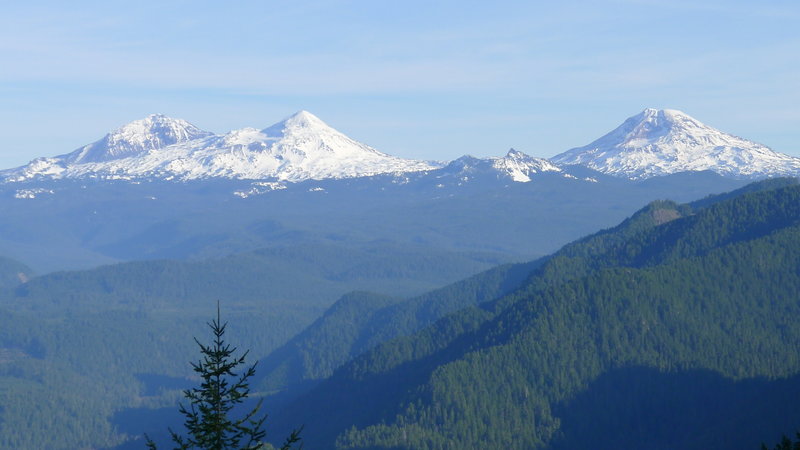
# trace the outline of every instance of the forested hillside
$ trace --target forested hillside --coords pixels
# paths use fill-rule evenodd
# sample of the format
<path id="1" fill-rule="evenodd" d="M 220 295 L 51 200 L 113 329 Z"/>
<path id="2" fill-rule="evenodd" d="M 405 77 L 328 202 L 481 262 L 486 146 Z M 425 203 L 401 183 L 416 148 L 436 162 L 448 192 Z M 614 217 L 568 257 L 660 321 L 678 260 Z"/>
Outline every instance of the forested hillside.
<path id="1" fill-rule="evenodd" d="M 618 227 L 571 244 L 548 260 L 523 287 L 505 297 L 451 314 L 413 335 L 389 341 L 344 365 L 324 382 L 276 416 L 283 423 L 306 422 L 310 445 L 316 448 L 585 448 L 590 443 L 593 448 L 752 448 L 800 423 L 800 407 L 777 399 L 797 397 L 800 368 L 800 327 L 796 324 L 800 308 L 800 188 L 789 181 L 768 182 L 748 191 L 684 206 L 664 201 L 652 204 Z"/>
<path id="2" fill-rule="evenodd" d="M 318 319 L 284 345 L 277 349 L 261 362 L 260 368 L 263 387 L 268 391 L 281 390 L 326 378 L 337 368 L 352 358 L 381 343 L 396 337 L 410 334 L 446 315 L 462 308 L 495 299 L 517 288 L 542 261 L 538 260 L 528 263 L 503 265 L 445 287 L 408 299 L 393 298 L 366 292 L 351 293 L 342 297 Z"/>
<path id="3" fill-rule="evenodd" d="M 144 413 L 134 420 L 120 412 L 137 408 L 155 413 L 155 408 L 172 406 L 191 373 L 188 362 L 194 358 L 193 336 L 200 336 L 217 300 L 221 301 L 225 319 L 231 323 L 230 339 L 243 348 L 250 348 L 253 363 L 300 331 L 341 295 L 356 288 L 368 288 L 398 296 L 412 295 L 457 280 L 504 261 L 492 253 L 438 251 L 418 246 L 375 243 L 358 247 L 329 244 L 278 247 L 204 261 L 147 261 L 118 264 L 87 271 L 57 272 L 23 281 L 17 275 L 31 272 L 19 263 L 3 260 L 0 275 L 5 286 L 0 295 L 0 449 L 109 447 L 141 435 Z"/>

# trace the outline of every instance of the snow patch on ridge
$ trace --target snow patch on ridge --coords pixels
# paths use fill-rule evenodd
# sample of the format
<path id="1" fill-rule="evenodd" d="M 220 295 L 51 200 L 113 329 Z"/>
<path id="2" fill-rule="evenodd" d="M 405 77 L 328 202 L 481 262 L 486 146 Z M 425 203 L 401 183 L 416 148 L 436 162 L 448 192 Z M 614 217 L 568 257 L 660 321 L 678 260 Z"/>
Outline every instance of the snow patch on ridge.
<path id="1" fill-rule="evenodd" d="M 20 189 L 15 192 L 14 197 L 18 199 L 34 199 L 38 196 L 42 194 L 54 194 L 55 191 L 51 189 L 39 188 L 34 188 L 30 189 Z"/>
<path id="2" fill-rule="evenodd" d="M 234 192 L 233 194 L 241 198 L 246 198 L 257 195 L 261 195 L 270 192 L 278 190 L 282 190 L 287 189 L 287 186 L 281 183 L 277 182 L 254 182 L 248 190 L 239 190 Z"/>

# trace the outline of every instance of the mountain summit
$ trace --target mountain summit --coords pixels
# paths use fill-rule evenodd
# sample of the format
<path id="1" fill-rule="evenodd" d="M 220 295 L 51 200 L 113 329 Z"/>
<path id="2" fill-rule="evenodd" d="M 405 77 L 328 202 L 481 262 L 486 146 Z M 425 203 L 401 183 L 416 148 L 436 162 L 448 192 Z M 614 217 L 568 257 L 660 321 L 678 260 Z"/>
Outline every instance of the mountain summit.
<path id="1" fill-rule="evenodd" d="M 108 134 L 103 138 L 71 153 L 50 158 L 38 158 L 25 166 L 0 172 L 0 178 L 10 181 L 21 181 L 38 178 L 63 178 L 138 179 L 145 178 L 190 180 L 216 177 L 238 179 L 270 179 L 293 182 L 311 179 L 344 178 L 401 172 L 423 171 L 440 167 L 435 163 L 404 159 L 384 154 L 337 131 L 309 112 L 301 111 L 265 129 L 245 128 L 220 135 L 204 131 L 183 120 L 154 115 L 130 123 Z"/>
<path id="2" fill-rule="evenodd" d="M 213 133 L 202 130 L 184 120 L 171 118 L 160 114 L 153 114 L 143 119 L 134 121 L 106 135 L 100 140 L 85 146 L 67 155 L 67 161 L 73 164 L 78 163 L 101 162 L 128 157 L 180 143 L 209 136 Z"/>
<path id="3" fill-rule="evenodd" d="M 263 167 L 264 171 L 274 170 L 275 176 L 279 179 L 292 182 L 307 179 L 343 178 L 377 175 L 384 173 L 413 172 L 433 169 L 439 166 L 428 162 L 403 159 L 386 154 L 349 137 L 328 125 L 316 116 L 306 111 L 300 111 L 285 119 L 256 133 L 252 130 L 235 132 L 225 138 L 226 145 L 245 151 L 242 146 L 246 143 L 247 149 L 254 152 L 248 156 L 254 167 Z M 256 172 L 251 178 L 260 178 Z"/>
<path id="4" fill-rule="evenodd" d="M 765 146 L 721 131 L 707 125 L 680 111 L 668 109 L 648 109 L 624 121 L 619 127 L 588 145 L 572 149 L 550 159 L 557 164 L 580 164 L 607 174 L 635 179 L 640 179 L 686 171 L 713 171 L 722 175 L 744 178 L 783 175 L 797 175 L 800 171 L 800 159 L 776 152 Z"/>
<path id="5" fill-rule="evenodd" d="M 269 127 L 262 130 L 265 134 L 276 137 L 282 137 L 288 134 L 295 134 L 304 131 L 313 130 L 318 133 L 334 134 L 338 132 L 316 116 L 306 110 L 301 110 L 281 121 Z"/>

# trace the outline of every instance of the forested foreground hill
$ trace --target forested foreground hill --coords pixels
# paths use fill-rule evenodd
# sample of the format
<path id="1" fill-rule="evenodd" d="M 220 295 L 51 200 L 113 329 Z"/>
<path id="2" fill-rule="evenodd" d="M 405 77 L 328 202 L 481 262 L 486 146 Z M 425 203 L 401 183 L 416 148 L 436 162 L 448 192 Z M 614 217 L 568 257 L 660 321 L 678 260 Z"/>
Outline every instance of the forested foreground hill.
<path id="1" fill-rule="evenodd" d="M 519 289 L 496 300 L 450 314 L 417 333 L 384 343 L 339 368 L 331 377 L 273 417 L 284 424 L 304 423 L 310 448 L 713 448 L 755 448 L 800 425 L 800 407 L 795 400 L 800 390 L 800 189 L 792 182 L 771 181 L 732 194 L 685 205 L 656 201 L 617 227 L 573 243 L 551 257 Z"/>
<path id="2" fill-rule="evenodd" d="M 231 323 L 231 339 L 237 346 L 251 350 L 250 363 L 270 352 L 310 323 L 340 295 L 355 289 L 371 289 L 397 296 L 414 295 L 504 262 L 494 253 L 438 250 L 420 246 L 375 242 L 358 247 L 329 244 L 308 244 L 270 248 L 203 261 L 142 261 L 106 266 L 92 270 L 51 273 L 22 282 L 18 276 L 28 277 L 29 269 L 17 262 L 0 259 L 0 449 L 51 449 L 106 448 L 140 437 L 146 423 L 156 422 L 161 431 L 164 422 L 150 419 L 163 407 L 175 412 L 175 403 L 192 372 L 189 362 L 197 356 L 192 336 L 205 337 L 205 324 L 217 300 L 221 300 L 224 318 Z M 131 410 L 139 413 L 133 420 Z"/>

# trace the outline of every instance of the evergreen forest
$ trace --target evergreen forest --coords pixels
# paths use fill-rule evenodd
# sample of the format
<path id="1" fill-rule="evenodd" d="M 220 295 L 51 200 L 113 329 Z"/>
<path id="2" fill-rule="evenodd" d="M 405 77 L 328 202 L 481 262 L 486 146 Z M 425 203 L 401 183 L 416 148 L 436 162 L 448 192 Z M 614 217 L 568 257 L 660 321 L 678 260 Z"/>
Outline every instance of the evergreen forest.
<path id="1" fill-rule="evenodd" d="M 547 256 L 521 263 L 493 251 L 439 249 L 377 240 L 357 246 L 323 242 L 279 246 L 207 259 L 137 261 L 110 265 L 90 270 L 53 272 L 39 276 L 21 262 L 0 258 L 0 448 L 144 448 L 144 432 L 163 444 L 166 426 L 181 425 L 177 405 L 185 389 L 197 383 L 189 365 L 196 351 L 192 336 L 200 336 L 217 299 L 230 326 L 226 339 L 259 361 L 251 381 L 253 401 L 261 400 L 269 415 L 264 432 L 274 446 L 301 424 L 306 449 L 435 449 L 716 448 L 749 449 L 776 442 L 800 425 L 800 332 L 800 186 L 795 179 L 771 179 L 685 204 L 662 200 L 652 202 L 616 226 L 576 240 Z"/>
<path id="2" fill-rule="evenodd" d="M 795 400 L 800 392 L 800 302 L 800 187 L 790 180 L 772 180 L 726 195 L 685 204 L 662 201 L 652 203 L 618 226 L 574 242 L 536 266 L 529 277 L 510 293 L 445 315 L 414 333 L 381 343 L 334 370 L 331 376 L 290 401 L 275 417 L 286 424 L 304 417 L 309 444 L 316 448 L 408 448 L 431 449 L 464 448 L 659 448 L 758 448 L 763 441 L 775 440 L 800 422 L 800 408 Z"/>

